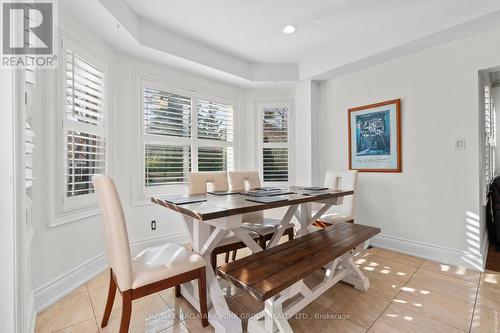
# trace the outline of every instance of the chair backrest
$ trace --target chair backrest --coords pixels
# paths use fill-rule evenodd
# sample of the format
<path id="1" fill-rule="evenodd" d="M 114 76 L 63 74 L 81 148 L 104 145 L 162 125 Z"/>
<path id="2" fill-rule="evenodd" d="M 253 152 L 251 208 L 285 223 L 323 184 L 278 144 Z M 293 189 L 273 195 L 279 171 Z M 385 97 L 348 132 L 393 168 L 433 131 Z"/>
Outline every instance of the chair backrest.
<path id="1" fill-rule="evenodd" d="M 335 189 L 353 190 L 355 195 L 348 196 L 344 196 L 342 205 L 335 206 L 333 207 L 334 211 L 344 216 L 354 216 L 354 204 L 356 192 L 358 170 L 327 170 L 325 178 L 324 186 Z"/>
<path id="2" fill-rule="evenodd" d="M 257 171 L 229 171 L 228 174 L 229 183 L 230 189 L 235 191 L 246 190 L 253 188 L 260 187 L 261 183 L 259 175 Z"/>
<path id="3" fill-rule="evenodd" d="M 112 268 L 119 289 L 123 291 L 128 290 L 132 287 L 132 278 L 131 257 L 126 223 L 120 199 L 114 183 L 111 177 L 100 175 L 94 175 L 92 179 L 94 187 L 96 191 L 101 212 L 105 228 L 105 235 L 107 246 L 107 251 L 108 265 Z"/>
<path id="4" fill-rule="evenodd" d="M 228 174 L 230 189 L 235 191 L 246 190 L 258 187 L 262 186 L 261 185 L 259 174 L 257 171 L 229 171 Z M 264 211 L 256 211 L 258 212 L 247 213 L 243 215 L 243 221 L 245 221 L 264 217 Z"/>
<path id="5" fill-rule="evenodd" d="M 227 172 L 223 171 L 224 172 L 191 172 L 189 175 L 189 195 L 198 194 L 203 194 L 207 192 L 208 186 L 210 183 L 213 191 L 226 191 L 229 189 L 227 176 Z"/>

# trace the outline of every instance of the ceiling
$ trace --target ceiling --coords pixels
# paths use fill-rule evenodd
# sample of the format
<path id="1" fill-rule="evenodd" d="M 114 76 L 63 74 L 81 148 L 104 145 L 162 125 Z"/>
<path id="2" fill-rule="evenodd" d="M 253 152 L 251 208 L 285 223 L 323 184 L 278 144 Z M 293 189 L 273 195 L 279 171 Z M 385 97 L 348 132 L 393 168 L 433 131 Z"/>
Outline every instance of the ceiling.
<path id="1" fill-rule="evenodd" d="M 500 23 L 500 0 L 263 0 L 64 0 L 63 8 L 116 48 L 140 55 L 169 63 L 181 63 L 184 67 L 220 76 L 228 76 L 244 82 L 271 81 L 290 81 L 309 78 L 327 78 L 326 74 L 352 70 L 376 60 L 380 62 L 429 47 Z M 286 24 L 294 24 L 298 30 L 289 36 L 281 32 Z"/>
<path id="2" fill-rule="evenodd" d="M 333 46 L 340 55 L 351 49 L 361 52 L 366 48 L 377 45 L 390 47 L 417 39 L 487 14 L 500 9 L 500 1 L 496 0 L 293 0 L 166 0 L 126 0 L 130 7 L 143 19 L 169 30 L 253 62 L 262 63 L 282 63 L 299 62 L 305 57 Z M 288 35 L 282 33 L 282 28 L 289 23 L 294 25 L 298 28 L 294 34 Z"/>

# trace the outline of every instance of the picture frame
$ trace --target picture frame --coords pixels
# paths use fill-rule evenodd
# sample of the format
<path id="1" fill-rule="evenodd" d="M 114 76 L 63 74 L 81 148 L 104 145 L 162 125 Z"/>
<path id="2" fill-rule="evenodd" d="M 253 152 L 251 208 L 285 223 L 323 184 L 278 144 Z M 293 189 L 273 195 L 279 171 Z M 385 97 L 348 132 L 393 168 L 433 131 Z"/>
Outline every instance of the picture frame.
<path id="1" fill-rule="evenodd" d="M 348 109 L 348 128 L 349 160 L 349 169 L 361 172 L 377 172 L 398 173 L 402 172 L 401 122 L 401 99 L 395 99 L 382 102 Z"/>

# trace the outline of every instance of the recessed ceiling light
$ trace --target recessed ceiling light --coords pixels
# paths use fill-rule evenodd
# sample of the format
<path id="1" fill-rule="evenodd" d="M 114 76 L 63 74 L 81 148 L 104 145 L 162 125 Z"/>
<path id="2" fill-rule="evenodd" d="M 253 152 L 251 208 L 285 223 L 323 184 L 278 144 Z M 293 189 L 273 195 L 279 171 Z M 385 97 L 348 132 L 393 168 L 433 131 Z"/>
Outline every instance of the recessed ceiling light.
<path id="1" fill-rule="evenodd" d="M 283 28 L 283 32 L 286 34 L 291 34 L 295 32 L 296 31 L 296 27 L 292 25 L 287 25 Z"/>

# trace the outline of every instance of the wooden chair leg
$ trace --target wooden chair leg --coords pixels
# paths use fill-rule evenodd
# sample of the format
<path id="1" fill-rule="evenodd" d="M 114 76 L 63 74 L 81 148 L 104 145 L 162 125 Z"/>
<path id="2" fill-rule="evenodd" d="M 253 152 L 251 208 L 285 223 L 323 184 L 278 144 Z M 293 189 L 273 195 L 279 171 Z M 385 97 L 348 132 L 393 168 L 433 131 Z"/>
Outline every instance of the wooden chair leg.
<path id="1" fill-rule="evenodd" d="M 112 309 L 115 297 L 116 291 L 116 284 L 113 277 L 113 273 L 111 269 L 110 270 L 110 280 L 109 284 L 107 300 L 106 302 L 104 314 L 101 323 L 101 327 L 103 328 L 107 326 L 108 322 Z"/>
<path id="2" fill-rule="evenodd" d="M 294 233 L 292 228 L 288 233 L 288 240 L 290 241 L 294 239 Z"/>
<path id="3" fill-rule="evenodd" d="M 181 284 L 175 286 L 175 295 L 177 298 L 181 296 L 181 292 L 180 285 Z"/>
<path id="4" fill-rule="evenodd" d="M 225 254 L 225 263 L 228 263 L 229 261 L 229 256 L 230 254 L 228 250 Z"/>
<path id="5" fill-rule="evenodd" d="M 261 248 L 264 249 L 266 248 L 266 240 L 264 236 L 259 236 L 258 243 Z"/>
<path id="6" fill-rule="evenodd" d="M 211 266 L 215 273 L 217 266 L 217 254 L 215 253 L 211 253 L 210 260 Z"/>
<path id="7" fill-rule="evenodd" d="M 236 260 L 237 250 L 233 250 L 232 255 L 232 261 L 235 261 Z"/>
<path id="8" fill-rule="evenodd" d="M 206 279 L 206 274 L 205 267 L 201 267 L 199 272 L 198 285 L 199 292 L 200 308 L 201 322 L 203 327 L 209 326 L 208 325 L 208 319 L 207 300 Z"/>
<path id="9" fill-rule="evenodd" d="M 132 289 L 125 291 L 122 294 L 123 303 L 122 304 L 122 313 L 120 327 L 119 333 L 128 333 L 129 328 L 130 324 L 132 307 Z"/>

